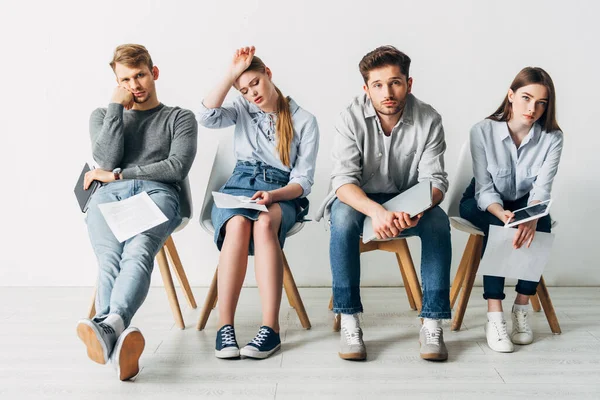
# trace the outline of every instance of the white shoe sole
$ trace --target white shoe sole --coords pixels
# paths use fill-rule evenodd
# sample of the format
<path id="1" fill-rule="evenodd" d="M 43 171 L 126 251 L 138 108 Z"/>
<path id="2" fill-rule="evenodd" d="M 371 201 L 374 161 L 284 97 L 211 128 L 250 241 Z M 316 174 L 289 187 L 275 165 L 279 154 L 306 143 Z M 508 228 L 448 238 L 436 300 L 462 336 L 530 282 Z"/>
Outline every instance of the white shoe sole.
<path id="1" fill-rule="evenodd" d="M 236 358 L 240 357 L 240 352 L 239 348 L 235 347 L 227 347 L 223 349 L 219 351 L 220 350 L 215 350 L 215 356 L 220 359 L 225 359 Z"/>
<path id="2" fill-rule="evenodd" d="M 278 344 L 276 347 L 269 351 L 265 351 L 261 352 L 252 346 L 246 346 L 240 350 L 240 355 L 244 357 L 258 359 L 263 359 L 267 358 L 277 351 L 281 349 L 281 344 Z"/>

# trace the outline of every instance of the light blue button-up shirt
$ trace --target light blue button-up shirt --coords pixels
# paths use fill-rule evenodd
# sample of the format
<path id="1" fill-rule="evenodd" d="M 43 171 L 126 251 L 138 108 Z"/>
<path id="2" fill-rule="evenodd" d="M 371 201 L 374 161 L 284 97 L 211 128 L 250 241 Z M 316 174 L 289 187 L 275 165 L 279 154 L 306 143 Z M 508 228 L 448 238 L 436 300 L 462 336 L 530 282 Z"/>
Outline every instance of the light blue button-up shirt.
<path id="1" fill-rule="evenodd" d="M 293 99 L 289 98 L 289 103 L 294 133 L 290 154 L 290 160 L 291 168 L 284 165 L 280 160 L 277 149 L 277 138 L 275 131 L 277 114 L 263 112 L 259 107 L 240 96 L 231 104 L 216 108 L 207 108 L 202 104 L 200 109 L 197 113 L 197 121 L 203 126 L 209 128 L 224 128 L 235 124 L 234 137 L 234 151 L 236 159 L 240 161 L 261 162 L 290 173 L 290 183 L 297 183 L 303 188 L 302 198 L 310 193 L 314 180 L 316 160 L 319 144 L 319 131 L 317 122 L 314 116 L 299 106 Z"/>
<path id="2" fill-rule="evenodd" d="M 486 119 L 474 125 L 470 132 L 470 145 L 473 162 L 473 171 L 476 183 L 475 190 L 475 197 L 479 209 L 485 211 L 493 203 L 504 205 L 503 200 L 513 201 L 524 196 L 529 193 L 528 204 L 535 200 L 542 201 L 550 199 L 553 180 L 557 172 L 563 145 L 563 135 L 561 131 L 545 132 L 539 124 L 535 123 L 518 149 L 510 135 L 507 123 Z"/>

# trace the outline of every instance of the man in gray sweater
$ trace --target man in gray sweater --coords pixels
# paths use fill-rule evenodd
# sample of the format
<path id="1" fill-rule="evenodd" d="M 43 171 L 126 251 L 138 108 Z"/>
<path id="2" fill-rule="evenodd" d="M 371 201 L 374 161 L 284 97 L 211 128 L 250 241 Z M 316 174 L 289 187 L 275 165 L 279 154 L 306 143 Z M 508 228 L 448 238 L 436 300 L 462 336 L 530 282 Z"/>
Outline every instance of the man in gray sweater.
<path id="1" fill-rule="evenodd" d="M 99 264 L 96 301 L 96 314 L 93 319 L 81 319 L 77 326 L 77 334 L 87 347 L 87 354 L 93 361 L 103 364 L 112 359 L 117 368 L 119 379 L 124 380 L 132 378 L 140 371 L 138 361 L 144 347 L 144 338 L 138 329 L 130 326 L 130 321 L 143 302 L 148 292 L 155 256 L 169 236 L 181 222 L 179 203 L 180 183 L 186 178 L 195 157 L 197 145 L 197 123 L 192 111 L 163 105 L 157 98 L 155 83 L 160 74 L 145 46 L 128 44 L 117 47 L 110 64 L 116 76 L 118 85 L 115 89 L 108 107 L 96 109 L 89 118 L 93 157 L 100 167 L 87 173 L 84 183 L 86 189 L 94 179 L 103 183 L 92 197 L 87 213 L 87 223 L 90 240 Z M 169 220 L 121 243 L 116 239 L 99 210 L 98 204 L 123 200 L 145 191 Z"/>

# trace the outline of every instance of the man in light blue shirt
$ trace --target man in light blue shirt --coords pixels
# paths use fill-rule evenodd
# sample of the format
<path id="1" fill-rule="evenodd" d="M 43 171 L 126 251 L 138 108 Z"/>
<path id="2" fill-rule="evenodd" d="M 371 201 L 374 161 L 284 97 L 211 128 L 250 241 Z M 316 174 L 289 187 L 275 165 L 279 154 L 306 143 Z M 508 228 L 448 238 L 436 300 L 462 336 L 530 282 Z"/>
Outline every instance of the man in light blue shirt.
<path id="1" fill-rule="evenodd" d="M 439 206 L 448 187 L 443 156 L 446 148 L 440 115 L 430 106 L 411 95 L 412 80 L 409 76 L 410 58 L 392 46 L 382 46 L 367 54 L 358 65 L 365 82 L 364 88 L 365 94 L 356 98 L 341 114 L 336 126 L 336 135 L 332 153 L 334 163 L 331 179 L 332 190 L 318 212 L 317 220 L 325 216 L 331 225 L 330 257 L 333 282 L 333 311 L 341 315 L 341 336 L 339 356 L 344 359 L 361 360 L 367 357 L 357 314 L 363 311 L 360 296 L 360 259 L 359 242 L 365 217 L 370 216 L 378 239 L 413 236 L 420 236 L 422 243 L 422 256 L 421 269 L 423 288 L 423 304 L 420 316 L 425 320 L 420 333 L 421 357 L 428 360 L 447 360 L 447 350 L 443 340 L 441 319 L 450 319 L 449 280 L 451 257 L 450 229 L 448 217 Z M 411 219 L 408 213 L 387 211 L 381 204 L 422 181 L 430 181 L 433 188 L 431 209 Z"/>

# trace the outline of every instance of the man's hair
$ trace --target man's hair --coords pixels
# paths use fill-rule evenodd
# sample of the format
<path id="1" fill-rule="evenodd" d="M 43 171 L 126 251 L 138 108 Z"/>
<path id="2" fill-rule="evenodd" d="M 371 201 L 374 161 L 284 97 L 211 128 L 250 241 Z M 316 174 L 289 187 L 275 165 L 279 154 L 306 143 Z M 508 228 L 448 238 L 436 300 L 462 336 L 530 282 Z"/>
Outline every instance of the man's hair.
<path id="1" fill-rule="evenodd" d="M 124 44 L 117 47 L 114 52 L 112 61 L 109 63 L 114 72 L 117 62 L 128 67 L 139 67 L 143 65 L 148 66 L 149 70 L 152 70 L 153 64 L 151 57 L 148 51 L 144 46 L 137 44 Z"/>
<path id="2" fill-rule="evenodd" d="M 388 45 L 379 47 L 365 55 L 359 63 L 359 69 L 366 84 L 368 81 L 370 71 L 379 68 L 387 66 L 399 66 L 401 73 L 405 75 L 408 80 L 409 76 L 409 70 L 411 61 L 410 57 L 405 54 L 394 47 L 394 46 Z"/>

